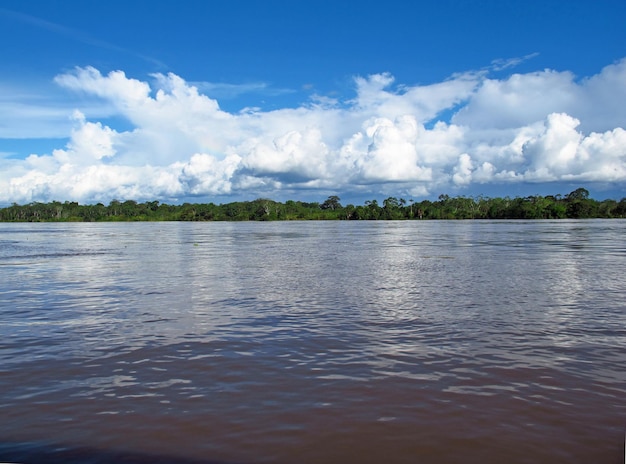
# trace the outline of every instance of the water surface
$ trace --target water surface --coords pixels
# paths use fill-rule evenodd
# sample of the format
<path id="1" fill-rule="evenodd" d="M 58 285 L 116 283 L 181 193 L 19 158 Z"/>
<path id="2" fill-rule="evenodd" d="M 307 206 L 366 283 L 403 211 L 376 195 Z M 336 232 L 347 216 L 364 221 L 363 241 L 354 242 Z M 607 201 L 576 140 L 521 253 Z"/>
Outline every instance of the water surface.
<path id="1" fill-rule="evenodd" d="M 0 459 L 27 462 L 146 462 L 219 463 L 451 463 L 622 462 L 626 421 L 626 221 L 619 220 L 563 221 L 486 221 L 0 224 Z"/>

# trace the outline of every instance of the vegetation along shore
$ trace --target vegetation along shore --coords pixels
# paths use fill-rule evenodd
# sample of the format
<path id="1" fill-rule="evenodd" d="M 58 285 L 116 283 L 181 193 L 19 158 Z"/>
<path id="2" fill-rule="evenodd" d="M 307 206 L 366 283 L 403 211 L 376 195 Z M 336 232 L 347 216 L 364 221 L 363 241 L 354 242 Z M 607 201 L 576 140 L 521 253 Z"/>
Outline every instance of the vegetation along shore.
<path id="1" fill-rule="evenodd" d="M 211 221 L 328 220 L 477 219 L 535 219 L 626 218 L 626 197 L 619 200 L 608 199 L 600 201 L 589 198 L 589 192 L 583 188 L 579 188 L 566 195 L 493 198 L 456 196 L 440 195 L 437 201 L 424 200 L 418 202 L 389 196 L 380 205 L 377 200 L 366 201 L 363 205 L 342 205 L 338 196 L 331 196 L 321 203 L 315 202 L 287 201 L 283 203 L 262 198 L 251 201 L 234 202 L 222 204 L 206 203 L 185 203 L 178 205 L 171 205 L 157 201 L 137 202 L 133 200 L 122 201 L 114 200 L 107 205 L 101 203 L 84 205 L 73 202 L 30 203 L 23 205 L 14 204 L 0 209 L 0 222 L 64 222 L 69 221 L 82 222 L 105 221 Z"/>

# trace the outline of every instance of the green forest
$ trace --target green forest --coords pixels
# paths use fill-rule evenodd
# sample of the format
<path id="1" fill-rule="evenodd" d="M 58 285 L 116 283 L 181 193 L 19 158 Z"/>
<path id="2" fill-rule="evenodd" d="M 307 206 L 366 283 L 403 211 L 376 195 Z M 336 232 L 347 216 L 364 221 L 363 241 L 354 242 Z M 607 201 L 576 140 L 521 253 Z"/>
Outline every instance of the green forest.
<path id="1" fill-rule="evenodd" d="M 185 203 L 178 205 L 171 205 L 157 201 L 148 201 L 141 203 L 131 200 L 123 201 L 113 200 L 107 206 L 101 203 L 83 205 L 73 202 L 30 203 L 25 205 L 16 204 L 0 209 L 0 222 L 42 222 L 47 221 L 62 222 L 125 221 L 266 221 L 289 220 L 415 220 L 450 219 L 535 219 L 626 218 L 626 197 L 619 201 L 610 199 L 599 201 L 589 198 L 589 191 L 583 188 L 579 188 L 566 195 L 493 198 L 440 195 L 436 201 L 425 200 L 421 201 L 406 200 L 402 198 L 390 197 L 380 203 L 376 200 L 367 201 L 362 205 L 342 205 L 339 196 L 330 196 L 322 202 L 287 201 L 283 203 L 263 198 L 254 200 L 221 204 L 207 203 Z"/>

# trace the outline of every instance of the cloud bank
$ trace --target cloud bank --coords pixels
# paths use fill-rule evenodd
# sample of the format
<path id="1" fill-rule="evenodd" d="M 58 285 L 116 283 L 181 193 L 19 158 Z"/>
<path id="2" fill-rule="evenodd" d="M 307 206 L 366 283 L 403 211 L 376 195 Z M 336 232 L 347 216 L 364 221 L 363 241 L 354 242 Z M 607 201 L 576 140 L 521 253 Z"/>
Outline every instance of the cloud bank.
<path id="1" fill-rule="evenodd" d="M 354 78 L 355 98 L 344 102 L 317 96 L 303 106 L 270 111 L 251 109 L 232 114 L 221 109 L 218 102 L 176 74 L 158 74 L 145 81 L 128 77 L 122 70 L 104 74 L 90 66 L 56 76 L 55 83 L 67 90 L 98 100 L 114 116 L 125 121 L 122 128 L 86 117 L 84 108 L 74 109 L 68 143 L 48 154 L 32 154 L 23 160 L 0 157 L 0 202 L 67 200 L 89 203 L 119 199 L 178 201 L 195 197 L 213 201 L 235 197 L 299 198 L 298 192 L 389 194 L 417 197 L 496 184 L 503 185 L 524 182 L 626 182 L 626 58 L 602 69 L 598 74 L 579 80 L 570 73 L 547 70 L 524 74 L 513 74 L 501 79 L 490 78 L 487 71 L 461 73 L 441 82 L 428 85 L 397 85 L 389 73 Z"/>

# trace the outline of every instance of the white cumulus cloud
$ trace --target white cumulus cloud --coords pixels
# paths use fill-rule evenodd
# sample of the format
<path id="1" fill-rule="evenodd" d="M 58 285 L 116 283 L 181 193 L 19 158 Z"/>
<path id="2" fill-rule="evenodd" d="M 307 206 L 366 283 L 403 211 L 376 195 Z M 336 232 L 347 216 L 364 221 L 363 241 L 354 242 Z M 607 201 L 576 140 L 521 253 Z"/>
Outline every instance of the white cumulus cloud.
<path id="1" fill-rule="evenodd" d="M 299 107 L 267 111 L 252 109 L 238 113 L 224 112 L 216 101 L 176 74 L 157 74 L 144 81 L 126 76 L 122 70 L 104 74 L 90 66 L 56 76 L 55 82 L 64 89 L 90 98 L 90 106 L 65 115 L 73 120 L 67 143 L 48 153 L 33 154 L 22 160 L 0 157 L 0 202 L 67 200 L 89 202 L 122 199 L 175 201 L 189 197 L 238 197 L 281 196 L 281 191 L 321 189 L 325 192 L 361 191 L 376 195 L 385 191 L 399 195 L 425 195 L 454 189 L 458 191 L 492 183 L 581 181 L 586 182 L 626 182 L 626 63 L 626 59 L 604 67 L 597 75 L 579 78 L 566 71 L 546 70 L 496 79 L 483 72 L 460 73 L 440 83 L 424 85 L 398 85 L 389 73 L 354 78 L 355 97 L 344 101 L 318 96 Z M 100 102 L 103 111 L 94 110 L 93 98 Z M 19 118 L 13 130 L 19 133 L 22 122 Z"/>

